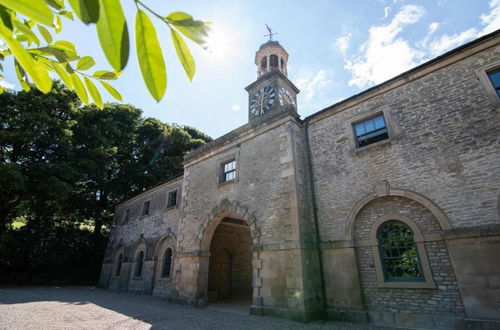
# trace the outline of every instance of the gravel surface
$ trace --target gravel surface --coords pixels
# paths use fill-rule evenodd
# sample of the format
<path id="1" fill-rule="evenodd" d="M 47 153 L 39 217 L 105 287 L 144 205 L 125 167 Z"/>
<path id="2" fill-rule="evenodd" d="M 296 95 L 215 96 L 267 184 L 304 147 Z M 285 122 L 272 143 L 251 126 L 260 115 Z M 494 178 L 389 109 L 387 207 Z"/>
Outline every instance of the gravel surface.
<path id="1" fill-rule="evenodd" d="M 371 325 L 334 322 L 314 322 L 305 324 L 277 318 L 246 315 L 221 308 L 214 309 L 206 308 L 196 308 L 189 306 L 169 303 L 159 298 L 147 295 L 119 292 L 113 292 L 92 287 L 0 287 L 0 329 L 187 329 L 191 330 L 200 329 L 374 329 Z"/>

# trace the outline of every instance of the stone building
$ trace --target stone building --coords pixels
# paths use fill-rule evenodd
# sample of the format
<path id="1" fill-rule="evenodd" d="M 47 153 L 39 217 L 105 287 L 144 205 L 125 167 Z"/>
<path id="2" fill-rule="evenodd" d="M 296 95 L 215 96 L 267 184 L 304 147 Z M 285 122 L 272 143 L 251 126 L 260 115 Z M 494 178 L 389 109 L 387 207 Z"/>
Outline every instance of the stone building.
<path id="1" fill-rule="evenodd" d="M 183 174 L 129 199 L 116 207 L 115 219 L 101 273 L 100 287 L 149 293 L 180 302 L 203 306 L 214 301 L 247 301 L 251 314 L 281 316 L 304 320 L 326 317 L 333 319 L 417 327 L 462 328 L 466 326 L 500 326 L 500 31 L 496 31 L 438 57 L 396 77 L 302 119 L 297 114 L 296 96 L 299 91 L 287 77 L 288 54 L 277 41 L 268 41 L 256 52 L 257 80 L 245 88 L 249 94 L 249 122 L 185 156 Z"/>

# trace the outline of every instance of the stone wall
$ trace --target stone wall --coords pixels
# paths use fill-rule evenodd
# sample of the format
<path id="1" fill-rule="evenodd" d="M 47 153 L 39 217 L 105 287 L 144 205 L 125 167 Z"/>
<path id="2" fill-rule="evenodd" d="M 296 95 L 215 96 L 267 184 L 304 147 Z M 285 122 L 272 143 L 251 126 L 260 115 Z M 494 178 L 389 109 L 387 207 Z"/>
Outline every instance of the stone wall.
<path id="1" fill-rule="evenodd" d="M 105 287 L 118 290 L 130 290 L 140 292 L 150 292 L 154 290 L 156 295 L 164 295 L 172 290 L 172 285 L 168 282 L 165 288 L 165 284 L 160 281 L 159 285 L 164 287 L 163 289 L 155 288 L 155 274 L 157 267 L 157 260 L 161 251 L 161 243 L 168 239 L 172 241 L 171 245 L 175 248 L 175 243 L 180 211 L 180 206 L 182 190 L 182 177 L 161 184 L 118 205 L 115 210 L 114 221 L 115 225 L 110 235 L 100 276 L 99 285 Z M 138 278 L 133 276 L 135 256 L 139 245 L 143 248 L 145 255 L 143 274 Z M 118 251 L 124 254 L 124 262 L 119 278 L 115 277 L 116 258 Z M 177 207 L 167 208 L 168 193 L 177 189 Z M 151 202 L 148 215 L 142 216 L 143 204 L 147 201 Z M 125 214 L 129 210 L 128 220 Z"/>
<path id="2" fill-rule="evenodd" d="M 401 323 L 436 326 L 437 319 L 416 321 L 403 319 L 406 313 L 458 316 L 463 314 L 470 318 L 500 318 L 498 300 L 492 292 L 496 292 L 495 278 L 481 282 L 497 269 L 491 262 L 492 258 L 498 258 L 498 243 L 489 230 L 480 231 L 479 238 L 467 237 L 473 241 L 445 239 L 447 233 L 454 229 L 498 226 L 500 222 L 497 208 L 500 177 L 499 165 L 500 107 L 488 97 L 488 80 L 478 79 L 485 69 L 500 65 L 498 58 L 500 52 L 499 37 L 495 36 L 486 42 L 417 70 L 331 109 L 307 118 L 309 138 L 320 234 L 322 243 L 328 306 L 334 315 L 351 311 L 383 311 L 398 314 Z M 375 287 L 372 248 L 359 242 L 365 240 L 369 222 L 378 214 L 373 204 L 356 216 L 360 203 L 371 196 L 385 196 L 384 189 L 413 194 L 425 202 L 425 208 L 440 214 L 438 221 L 422 222 L 417 214 L 415 221 L 424 233 L 434 232 L 433 238 L 425 246 L 437 289 L 384 289 Z M 362 148 L 355 148 L 352 123 L 380 113 L 384 114 L 389 132 L 390 139 Z M 393 205 L 383 212 L 416 216 L 409 201 L 407 207 Z M 343 265 L 347 265 L 345 277 L 335 273 Z M 379 318 L 369 312 L 368 317 L 375 321 L 388 315 L 379 314 Z M 467 249 L 459 247 L 461 243 L 475 248 Z M 386 321 L 397 322 L 392 314 Z M 329 278 L 337 279 L 336 283 L 328 283 Z M 352 258 L 356 258 L 357 267 L 353 266 Z M 363 300 L 356 298 L 361 290 Z M 475 267 L 467 267 L 466 263 L 472 263 Z M 353 224 L 353 220 L 356 232 L 352 235 Z"/>

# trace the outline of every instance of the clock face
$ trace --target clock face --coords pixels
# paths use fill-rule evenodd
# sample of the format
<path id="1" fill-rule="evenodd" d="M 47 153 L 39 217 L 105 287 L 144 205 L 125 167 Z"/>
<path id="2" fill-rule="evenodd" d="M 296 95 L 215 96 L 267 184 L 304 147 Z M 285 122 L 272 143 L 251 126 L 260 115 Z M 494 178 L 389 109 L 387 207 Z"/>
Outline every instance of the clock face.
<path id="1" fill-rule="evenodd" d="M 279 97 L 280 105 L 284 106 L 285 105 L 290 104 L 295 106 L 295 102 L 293 97 L 290 91 L 287 89 L 283 87 L 282 86 L 279 90 Z"/>
<path id="2" fill-rule="evenodd" d="M 255 93 L 250 102 L 250 111 L 254 116 L 258 116 L 263 114 L 272 108 L 275 100 L 275 95 L 276 95 L 275 91 L 272 87 L 268 86 L 260 89 Z"/>

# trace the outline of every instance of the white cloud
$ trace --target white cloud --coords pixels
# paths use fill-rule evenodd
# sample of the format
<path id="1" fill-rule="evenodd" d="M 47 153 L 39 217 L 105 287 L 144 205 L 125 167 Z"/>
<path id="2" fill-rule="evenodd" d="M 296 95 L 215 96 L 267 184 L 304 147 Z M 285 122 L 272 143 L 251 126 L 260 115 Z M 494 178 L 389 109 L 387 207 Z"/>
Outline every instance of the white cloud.
<path id="1" fill-rule="evenodd" d="M 380 20 L 386 19 L 388 17 L 391 10 L 391 7 L 385 7 L 384 10 L 384 17 Z"/>
<path id="2" fill-rule="evenodd" d="M 433 56 L 436 56 L 442 54 L 447 51 L 466 42 L 467 41 L 472 39 L 477 36 L 477 30 L 474 28 L 472 28 L 457 34 L 451 35 L 446 34 L 431 42 L 430 45 L 430 51 Z"/>
<path id="3" fill-rule="evenodd" d="M 239 111 L 241 108 L 241 106 L 239 104 L 235 104 L 231 106 L 231 110 L 237 112 L 235 111 Z"/>
<path id="4" fill-rule="evenodd" d="M 346 52 L 349 47 L 350 40 L 351 36 L 351 33 L 341 37 L 336 40 L 335 44 L 339 49 L 344 56 Z"/>
<path id="5" fill-rule="evenodd" d="M 435 33 L 438 28 L 439 28 L 440 24 L 439 22 L 431 22 L 433 23 L 429 24 L 428 31 L 428 35 L 431 35 Z"/>
<path id="6" fill-rule="evenodd" d="M 14 89 L 15 85 L 8 82 L 4 80 L 0 80 L 0 86 L 5 89 Z"/>
<path id="7" fill-rule="evenodd" d="M 409 25 L 419 22 L 425 12 L 424 7 L 413 5 L 406 5 L 396 14 L 390 23 L 371 26 L 369 30 L 369 39 L 359 47 L 357 54 L 347 56 L 347 52 L 351 35 L 345 40 L 338 38 L 336 44 L 344 56 L 345 68 L 352 74 L 349 86 L 365 87 L 385 81 L 415 66 L 432 57 L 440 55 L 449 50 L 481 36 L 494 31 L 500 28 L 500 0 L 490 0 L 488 13 L 482 14 L 479 18 L 480 27 L 472 27 L 456 33 L 437 35 L 437 31 L 442 25 L 438 22 L 429 23 L 427 32 L 423 38 L 412 44 L 401 36 L 401 32 Z M 387 15 L 386 8 L 383 15 Z"/>
<path id="8" fill-rule="evenodd" d="M 487 34 L 496 30 L 500 28 L 500 0 L 494 0 L 490 1 L 489 6 L 491 9 L 490 13 L 481 15 L 480 18 L 482 23 L 485 27 L 483 29 L 479 34 L 482 35 Z"/>
<path id="9" fill-rule="evenodd" d="M 332 84 L 332 80 L 329 77 L 330 73 L 325 70 L 319 70 L 315 76 L 311 78 L 301 78 L 297 79 L 296 83 L 297 87 L 305 92 L 306 99 L 311 99 L 315 95 L 319 93 L 326 85 Z"/>
<path id="10" fill-rule="evenodd" d="M 481 15 L 480 18 L 483 28 L 480 30 L 476 28 L 470 28 L 462 32 L 451 35 L 445 34 L 434 40 L 430 44 L 430 51 L 433 56 L 439 55 L 453 48 L 486 34 L 494 31 L 500 28 L 500 0 L 491 0 L 489 3 L 490 11 L 489 13 Z"/>
<path id="11" fill-rule="evenodd" d="M 417 64 L 417 60 L 423 56 L 423 53 L 411 47 L 408 42 L 401 38 L 397 38 L 398 34 L 402 31 L 405 26 L 418 22 L 425 12 L 423 7 L 412 5 L 406 5 L 395 16 L 389 24 L 377 26 L 372 26 L 369 31 L 369 39 L 361 47 L 361 55 L 351 60 L 345 59 L 346 63 L 345 68 L 349 70 L 352 74 L 352 78 L 349 82 L 350 86 L 354 85 L 360 87 L 381 82 L 396 75 L 401 72 L 410 68 Z"/>

